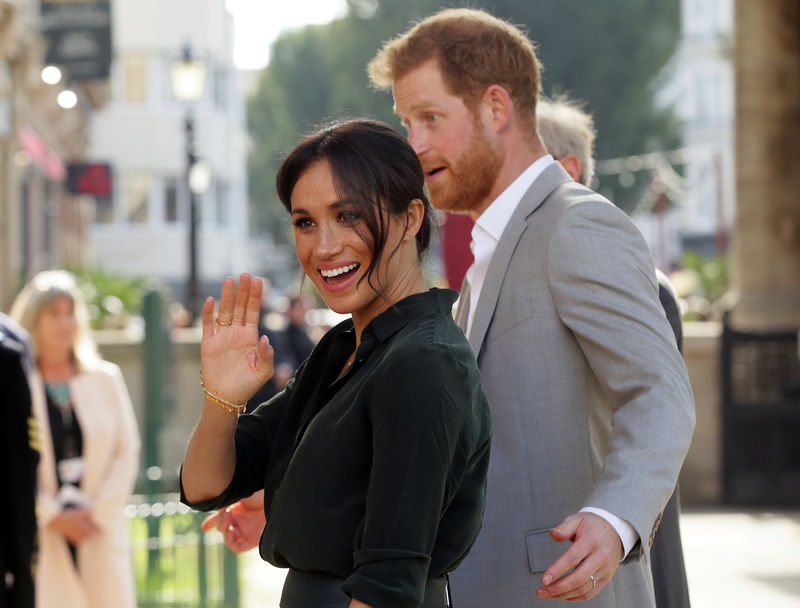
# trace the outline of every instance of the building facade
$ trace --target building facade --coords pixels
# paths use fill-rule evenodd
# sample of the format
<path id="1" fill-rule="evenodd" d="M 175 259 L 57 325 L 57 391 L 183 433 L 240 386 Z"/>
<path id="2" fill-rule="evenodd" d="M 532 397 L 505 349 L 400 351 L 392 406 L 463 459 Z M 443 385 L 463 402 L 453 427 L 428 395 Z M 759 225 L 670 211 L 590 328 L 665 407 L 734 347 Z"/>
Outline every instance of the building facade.
<path id="1" fill-rule="evenodd" d="M 40 32 L 39 3 L 32 0 L 0 0 L 0 309 L 7 310 L 23 282 L 34 273 L 46 268 L 82 265 L 87 257 L 87 234 L 92 212 L 91 200 L 72 195 L 65 189 L 66 165 L 84 158 L 88 143 L 88 117 L 95 108 L 104 102 L 104 82 L 69 83 L 64 80 L 45 82 L 43 72 L 46 43 Z M 68 87 L 72 87 L 70 104 L 58 98 Z"/>
<path id="2" fill-rule="evenodd" d="M 734 107 L 734 84 L 732 55 L 733 33 L 733 0 L 681 0 L 681 38 L 673 60 L 666 69 L 658 97 L 659 104 L 672 108 L 681 121 L 683 148 L 672 163 L 683 166 L 682 192 L 673 200 L 674 206 L 665 216 L 657 214 L 636 219 L 654 251 L 670 251 L 669 259 L 661 263 L 666 266 L 677 263 L 681 251 L 692 250 L 709 257 L 719 255 L 726 251 L 735 216 Z"/>
<path id="3" fill-rule="evenodd" d="M 112 5 L 114 59 L 111 70 L 109 103 L 92 117 L 89 159 L 111 164 L 115 184 L 112 196 L 96 199 L 96 213 L 90 232 L 90 258 L 93 264 L 109 272 L 136 277 L 157 277 L 172 286 L 177 297 L 185 300 L 190 262 L 189 228 L 190 200 L 187 178 L 187 136 L 184 123 L 190 112 L 194 123 L 194 153 L 206 162 L 211 174 L 210 186 L 197 197 L 197 268 L 201 295 L 215 292 L 224 276 L 254 269 L 254 255 L 248 235 L 246 158 L 247 146 L 244 103 L 233 63 L 232 19 L 222 0 L 115 0 Z M 186 47 L 205 65 L 205 85 L 200 99 L 190 104 L 176 100 L 170 82 L 170 68 Z"/>

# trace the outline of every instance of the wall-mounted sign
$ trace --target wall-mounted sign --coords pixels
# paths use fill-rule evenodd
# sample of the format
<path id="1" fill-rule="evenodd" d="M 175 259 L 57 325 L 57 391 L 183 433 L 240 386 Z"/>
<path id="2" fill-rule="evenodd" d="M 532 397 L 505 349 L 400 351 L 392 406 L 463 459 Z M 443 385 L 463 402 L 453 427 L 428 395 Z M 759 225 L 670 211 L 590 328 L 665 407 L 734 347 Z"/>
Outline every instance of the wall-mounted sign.
<path id="1" fill-rule="evenodd" d="M 65 2 L 57 0 L 41 0 L 41 21 L 42 33 L 49 43 L 45 58 L 45 63 L 57 65 L 65 69 L 68 79 L 75 80 L 105 78 L 109 76 L 112 50 L 111 45 L 111 14 L 109 1 L 91 0 Z"/>
<path id="2" fill-rule="evenodd" d="M 74 194 L 78 194 L 91 195 L 101 197 L 106 197 L 111 195 L 113 187 L 113 182 L 110 165 L 105 163 L 70 163 L 67 167 L 67 187 L 68 191 Z"/>

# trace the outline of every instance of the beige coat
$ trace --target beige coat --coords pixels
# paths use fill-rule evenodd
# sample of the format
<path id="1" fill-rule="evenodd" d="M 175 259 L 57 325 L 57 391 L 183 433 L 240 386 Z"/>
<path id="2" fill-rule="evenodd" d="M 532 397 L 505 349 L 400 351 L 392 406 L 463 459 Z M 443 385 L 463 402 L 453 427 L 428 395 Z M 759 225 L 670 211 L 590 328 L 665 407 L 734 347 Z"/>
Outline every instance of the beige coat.
<path id="1" fill-rule="evenodd" d="M 99 361 L 89 370 L 76 375 L 69 383 L 73 404 L 83 437 L 83 452 L 85 467 L 81 488 L 92 500 L 93 520 L 102 531 L 82 542 L 78 548 L 79 568 L 75 568 L 64 537 L 47 526 L 60 510 L 56 497 L 58 486 L 43 381 L 38 371 L 32 375 L 32 394 L 35 413 L 40 422 L 43 439 L 38 474 L 37 510 L 39 527 L 39 555 L 36 573 L 36 608 L 132 608 L 136 605 L 135 588 L 127 519 L 123 511 L 133 487 L 137 471 L 140 440 L 131 402 L 120 370 L 115 364 Z"/>

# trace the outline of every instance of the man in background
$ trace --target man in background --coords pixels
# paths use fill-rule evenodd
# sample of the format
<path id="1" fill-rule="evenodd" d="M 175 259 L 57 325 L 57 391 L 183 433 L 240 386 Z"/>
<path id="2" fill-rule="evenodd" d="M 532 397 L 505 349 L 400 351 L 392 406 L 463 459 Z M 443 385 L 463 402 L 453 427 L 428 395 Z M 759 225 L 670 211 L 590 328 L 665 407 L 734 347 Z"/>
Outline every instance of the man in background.
<path id="1" fill-rule="evenodd" d="M 2 399 L 2 422 L 0 426 L 0 461 L 5 463 L 3 499 L 0 503 L 0 583 L 0 608 L 34 608 L 33 564 L 35 551 L 36 526 L 35 505 L 36 483 L 36 469 L 38 462 L 38 435 L 36 423 L 31 410 L 31 398 L 27 375 L 28 355 L 24 330 L 0 312 L 0 395 Z"/>
<path id="2" fill-rule="evenodd" d="M 311 307 L 309 296 L 298 295 L 291 298 L 286 313 L 286 324 L 277 337 L 277 343 L 272 344 L 275 350 L 276 363 L 275 376 L 279 391 L 284 388 L 302 362 L 308 358 L 315 346 L 309 335 L 306 316 Z"/>
<path id="3" fill-rule="evenodd" d="M 540 99 L 537 108 L 537 126 L 543 143 L 555 160 L 559 162 L 575 181 L 589 187 L 594 179 L 594 150 L 595 130 L 593 118 L 576 103 L 562 97 L 554 100 Z M 661 524 L 651 549 L 651 563 L 657 608 L 688 608 L 690 605 L 679 524 L 679 494 L 677 488 L 664 509 Z M 679 350 L 682 350 L 682 328 L 680 310 L 674 290 L 667 277 L 656 268 L 659 290 L 659 299 L 672 328 Z"/>

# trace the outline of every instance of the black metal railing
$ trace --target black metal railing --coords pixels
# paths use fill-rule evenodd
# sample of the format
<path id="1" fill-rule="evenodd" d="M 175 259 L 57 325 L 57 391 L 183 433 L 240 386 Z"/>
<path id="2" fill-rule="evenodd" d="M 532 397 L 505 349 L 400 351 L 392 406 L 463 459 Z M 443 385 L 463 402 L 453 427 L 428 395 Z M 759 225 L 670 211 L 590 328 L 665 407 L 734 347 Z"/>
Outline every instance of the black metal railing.
<path id="1" fill-rule="evenodd" d="M 200 526 L 206 514 L 197 512 L 179 502 L 179 494 L 170 493 L 157 495 L 134 495 L 126 509 L 129 519 L 136 583 L 138 608 L 173 607 L 214 608 L 239 608 L 238 556 L 227 548 L 220 532 L 203 533 Z"/>
<path id="2" fill-rule="evenodd" d="M 740 505 L 783 507 L 800 507 L 800 357 L 797 331 L 753 333 L 734 330 L 724 322 L 721 345 L 723 457 L 723 498 L 726 503 Z"/>

